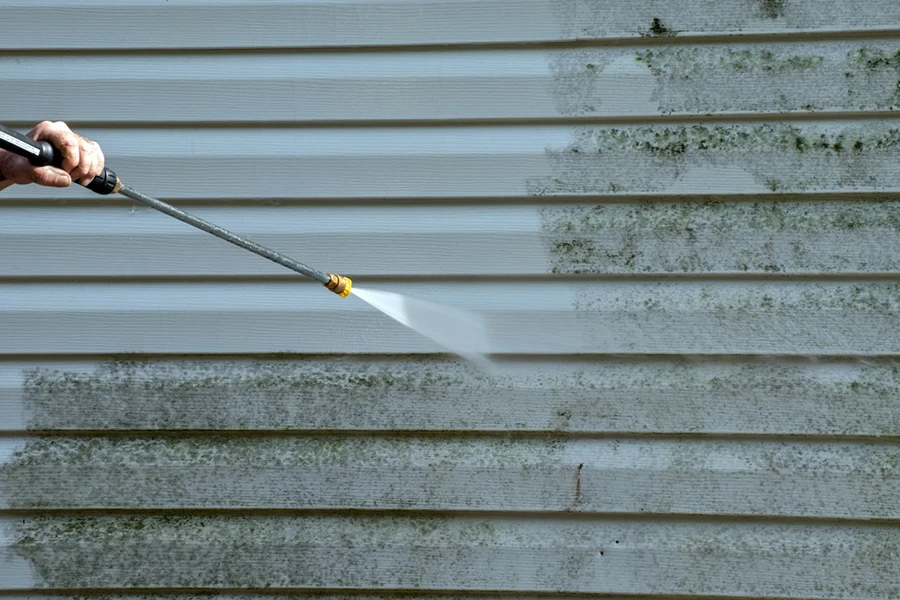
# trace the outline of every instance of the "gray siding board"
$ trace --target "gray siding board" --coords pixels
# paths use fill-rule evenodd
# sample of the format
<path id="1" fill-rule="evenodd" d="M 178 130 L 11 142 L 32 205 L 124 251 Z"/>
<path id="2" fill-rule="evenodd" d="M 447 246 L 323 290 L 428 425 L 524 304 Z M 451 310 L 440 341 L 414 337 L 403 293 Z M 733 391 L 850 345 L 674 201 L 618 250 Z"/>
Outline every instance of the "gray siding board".
<path id="1" fill-rule="evenodd" d="M 834 200 L 821 197 L 796 202 L 762 197 L 727 201 L 505 204 L 357 206 L 182 205 L 196 214 L 314 266 L 364 277 L 520 275 L 715 275 L 786 274 L 860 276 L 895 273 L 900 265 L 900 201 L 885 199 Z M 26 206 L 6 208 L 0 226 L 0 277 L 204 277 L 295 276 L 292 272 L 147 208 L 135 208 L 125 201 L 102 205 L 65 207 Z"/>
<path id="2" fill-rule="evenodd" d="M 145 360 L 0 362 L 0 411 L 18 415 L 16 420 L 0 420 L 2 430 L 80 431 L 173 430 L 403 432 L 536 432 L 564 434 L 681 434 L 722 436 L 888 438 L 900 436 L 898 362 L 889 359 L 733 358 L 614 359 L 609 357 L 505 360 L 497 364 L 497 372 L 488 376 L 465 363 L 434 357 L 353 358 L 337 357 L 240 360 Z"/>
<path id="3" fill-rule="evenodd" d="M 522 439 L 353 436 L 334 434 L 325 436 L 257 437 L 92 437 L 1 440 L 17 449 L 0 469 L 0 509 L 195 509 L 200 510 L 281 509 L 575 512 L 594 513 L 877 519 L 900 519 L 900 447 L 867 443 L 774 441 Z"/>
<path id="4" fill-rule="evenodd" d="M 900 288 L 894 281 L 846 282 L 742 281 L 719 282 L 559 282 L 550 280 L 529 282 L 404 283 L 377 286 L 387 291 L 404 294 L 482 314 L 487 334 L 486 352 L 500 354 L 661 354 L 900 355 L 898 303 Z M 95 283 L 0 284 L 0 327 L 4 332 L 0 345 L 1 354 L 113 354 L 133 352 L 188 354 L 295 353 L 383 354 L 440 352 L 444 349 L 351 296 L 343 301 L 312 283 L 168 283 L 101 284 Z"/>
<path id="5" fill-rule="evenodd" d="M 429 127 L 335 128 L 86 129 L 83 133 L 106 144 L 108 157 L 128 185 L 163 198 L 183 200 L 206 199 L 349 199 L 371 201 L 391 199 L 520 199 L 537 197 L 680 196 L 852 193 L 900 193 L 900 128 L 889 118 L 792 122 L 732 122 L 571 127 L 562 125 Z M 24 187 L 5 192 L 4 202 L 28 199 L 90 198 L 90 191 Z"/>
<path id="6" fill-rule="evenodd" d="M 144 49 L 291 47 L 347 47 L 600 40 L 678 35 L 685 36 L 896 31 L 900 26 L 900 8 L 891 0 L 837 0 L 761 1 L 673 3 L 662 0 L 646 0 L 624 3 L 614 0 L 504 0 L 443 2 L 434 0 L 333 1 L 329 2 L 226 0 L 202 2 L 116 2 L 112 0 L 85 5 L 62 5 L 51 0 L 29 1 L 18 0 L 4 7 L 4 19 L 11 29 L 0 47 L 11 50 Z M 81 35 L 42 40 L 26 34 L 29 24 L 37 21 L 62 24 Z"/>
<path id="7" fill-rule="evenodd" d="M 249 517 L 214 516 L 30 517 L 2 520 L 7 534 L 30 536 L 15 549 L 29 557 L 49 589 L 148 588 L 312 588 L 394 590 L 436 590 L 603 593 L 608 594 L 710 595 L 764 597 L 889 599 L 900 593 L 896 571 L 896 531 L 892 526 L 779 523 L 722 523 L 644 519 L 632 521 L 547 516 L 541 519 L 509 517 L 393 517 L 371 516 Z M 30 573 L 10 572 L 15 587 L 27 586 Z"/>
<path id="8" fill-rule="evenodd" d="M 795 43 L 676 45 L 548 50 L 491 50 L 367 53 L 257 54 L 250 60 L 239 52 L 227 54 L 181 53 L 174 55 L 43 56 L 10 57 L 0 60 L 0 74 L 9 97 L 29 97 L 29 103 L 9 103 L 3 109 L 5 122 L 33 123 L 58 113 L 58 97 L 66 95 L 66 119 L 94 123 L 207 123 L 485 120 L 648 117 L 665 115 L 694 116 L 720 114 L 890 111 L 900 107 L 900 94 L 897 89 L 900 41 L 889 39 Z"/>

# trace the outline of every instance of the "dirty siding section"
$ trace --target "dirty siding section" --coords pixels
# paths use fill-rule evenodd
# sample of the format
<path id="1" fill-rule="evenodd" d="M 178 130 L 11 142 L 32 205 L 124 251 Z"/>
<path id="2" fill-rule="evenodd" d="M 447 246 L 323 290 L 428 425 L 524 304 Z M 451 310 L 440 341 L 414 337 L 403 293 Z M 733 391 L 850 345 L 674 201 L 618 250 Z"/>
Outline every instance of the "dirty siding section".
<path id="1" fill-rule="evenodd" d="M 12 599 L 42 597 L 259 600 L 274 594 L 335 599 L 522 597 L 889 599 L 900 596 L 900 4 L 889 0 L 739 0 L 731 2 L 564 0 L 253 2 L 248 0 L 5 3 L 0 54 L 2 120 L 24 129 L 45 118 L 63 119 L 103 144 L 109 163 L 126 182 L 310 263 L 375 286 L 484 313 L 498 368 L 489 374 L 456 359 L 354 299 L 341 300 L 277 267 L 147 209 L 79 190 L 9 189 L 0 194 L 0 591 Z M 80 30 L 73 36 L 34 36 L 35 18 Z"/>

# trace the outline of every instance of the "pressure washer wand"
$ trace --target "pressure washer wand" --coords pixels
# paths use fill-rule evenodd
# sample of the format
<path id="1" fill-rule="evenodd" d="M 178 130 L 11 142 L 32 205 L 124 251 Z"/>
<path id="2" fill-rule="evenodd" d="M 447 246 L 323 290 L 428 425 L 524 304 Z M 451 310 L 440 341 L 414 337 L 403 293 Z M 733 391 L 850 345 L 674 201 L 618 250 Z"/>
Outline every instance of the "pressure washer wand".
<path id="1" fill-rule="evenodd" d="M 346 297 L 351 292 L 352 282 L 348 277 L 332 274 L 326 274 L 277 252 L 202 219 L 159 200 L 141 193 L 121 183 L 114 173 L 110 172 L 112 177 L 116 181 L 111 193 L 118 193 L 137 201 L 204 231 L 263 257 L 321 283 L 329 289 L 342 297 Z"/>
<path id="2" fill-rule="evenodd" d="M 352 284 L 351 278 L 331 273 L 327 274 L 292 259 L 286 256 L 155 198 L 145 195 L 123 184 L 112 170 L 107 168 L 85 187 L 99 195 L 108 195 L 118 193 L 256 254 L 321 283 L 331 291 L 343 298 L 351 294 Z M 17 154 L 26 158 L 35 166 L 51 165 L 58 167 L 62 165 L 62 157 L 60 152 L 47 141 L 35 141 L 13 129 L 0 124 L 0 148 Z"/>

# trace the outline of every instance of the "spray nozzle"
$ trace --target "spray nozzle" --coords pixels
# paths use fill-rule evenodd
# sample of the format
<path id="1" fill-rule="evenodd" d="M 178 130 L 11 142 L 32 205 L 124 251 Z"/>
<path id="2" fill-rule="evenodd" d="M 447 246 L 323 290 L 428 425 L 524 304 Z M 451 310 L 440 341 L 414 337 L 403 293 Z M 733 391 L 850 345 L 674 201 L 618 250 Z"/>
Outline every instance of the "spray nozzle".
<path id="1" fill-rule="evenodd" d="M 348 277 L 330 273 L 328 282 L 324 284 L 328 289 L 343 298 L 347 297 L 351 293 L 352 285 L 352 280 Z"/>

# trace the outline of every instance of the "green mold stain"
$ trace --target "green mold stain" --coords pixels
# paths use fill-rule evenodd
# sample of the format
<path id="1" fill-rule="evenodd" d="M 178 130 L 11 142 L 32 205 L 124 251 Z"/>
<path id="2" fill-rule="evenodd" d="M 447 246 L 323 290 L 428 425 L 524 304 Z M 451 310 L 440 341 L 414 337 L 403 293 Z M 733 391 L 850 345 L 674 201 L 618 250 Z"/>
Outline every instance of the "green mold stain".
<path id="1" fill-rule="evenodd" d="M 601 107 L 600 92 L 600 78 L 610 59 L 609 54 L 590 50 L 574 50 L 554 54 L 550 62 L 550 70 L 553 75 L 552 91 L 558 113 L 565 116 L 584 116 L 596 114 Z"/>
<path id="2" fill-rule="evenodd" d="M 373 404 L 384 404 L 387 412 L 382 414 L 389 423 L 391 414 L 418 397 L 420 403 L 434 405 L 442 399 L 450 399 L 472 389 L 490 388 L 498 383 L 466 365 L 438 359 L 412 357 L 386 362 L 359 360 L 351 357 L 330 359 L 308 358 L 289 360 L 271 360 L 223 362 L 144 362 L 113 360 L 101 363 L 95 371 L 85 373 L 39 368 L 25 372 L 24 400 L 29 416 L 28 429 L 173 429 L 285 429 L 331 428 L 355 422 L 365 429 Z"/>
<path id="3" fill-rule="evenodd" d="M 865 68 L 870 71 L 885 70 L 889 70 L 900 71 L 900 50 L 891 52 L 882 48 L 865 47 L 848 54 L 850 61 Z"/>
<path id="4" fill-rule="evenodd" d="M 900 107 L 900 50 L 891 51 L 883 48 L 862 48 L 849 54 L 848 59 L 865 70 L 867 76 L 864 85 L 869 86 L 875 85 L 875 82 L 892 86 L 892 94 L 889 102 L 882 103 L 878 108 L 889 108 Z"/>
<path id="5" fill-rule="evenodd" d="M 803 45 L 791 44 L 773 44 L 762 47 L 738 46 L 727 48 L 699 46 L 653 48 L 636 52 L 634 58 L 637 64 L 644 65 L 658 82 L 650 98 L 656 101 L 662 114 L 718 114 L 734 112 L 784 112 L 889 110 L 900 107 L 898 92 L 900 52 L 896 43 L 883 42 L 879 45 L 852 46 L 844 54 L 831 50 L 835 46 L 821 43 Z"/>
<path id="6" fill-rule="evenodd" d="M 860 283 L 834 286 L 806 285 L 789 290 L 785 290 L 778 294 L 756 291 L 738 294 L 720 292 L 720 288 L 711 286 L 705 288 L 705 292 L 699 296 L 696 307 L 720 311 L 748 311 L 761 310 L 766 312 L 779 311 L 817 312 L 822 311 L 842 311 L 879 313 L 889 316 L 900 310 L 900 284 L 890 283 Z M 694 305 L 694 301 L 689 300 L 684 303 Z"/>
<path id="7" fill-rule="evenodd" d="M 776 46 L 776 50 L 736 50 L 730 48 L 724 51 L 699 47 L 690 47 L 681 49 L 658 49 L 638 51 L 635 55 L 635 60 L 646 65 L 654 76 L 672 78 L 685 75 L 689 71 L 699 76 L 704 68 L 714 74 L 719 70 L 741 73 L 778 73 L 793 74 L 797 72 L 818 70 L 825 62 L 825 57 L 820 55 L 799 54 L 788 52 Z"/>
<path id="8" fill-rule="evenodd" d="M 547 150 L 553 175 L 527 182 L 529 193 L 536 196 L 557 195 L 607 195 L 612 184 L 620 193 L 645 193 L 664 192 L 691 169 L 736 168 L 749 173 L 761 188 L 780 193 L 851 190 L 863 188 L 873 191 L 897 189 L 896 165 L 900 157 L 900 128 L 872 124 L 846 127 L 839 130 L 766 123 L 759 125 L 699 125 L 675 126 L 578 128 L 567 147 Z"/>
<path id="9" fill-rule="evenodd" d="M 665 26 L 659 17 L 654 17 L 651 22 L 646 34 L 645 32 L 642 36 L 659 37 L 673 37 L 677 35 L 677 32 Z"/>
<path id="10" fill-rule="evenodd" d="M 118 464 L 127 465 L 177 466 L 197 465 L 309 467 L 327 465 L 358 465 L 381 466 L 389 464 L 443 467 L 459 464 L 503 464 L 536 461 L 543 463 L 555 458 L 542 451 L 548 448 L 558 449 L 558 444 L 540 440 L 514 440 L 506 438 L 448 439 L 402 435 L 352 436 L 331 434 L 311 436 L 203 435 L 160 436 L 150 435 L 144 436 L 38 437 L 30 440 L 0 467 L 0 474 L 36 466 L 99 467 Z"/>
<path id="11" fill-rule="evenodd" d="M 841 273 L 889 272 L 900 270 L 900 256 L 887 241 L 900 231 L 900 200 L 884 199 L 804 202 L 772 201 L 701 201 L 667 202 L 642 201 L 589 205 L 545 206 L 540 209 L 543 236 L 552 260 L 551 272 L 560 274 L 651 273 L 734 273 L 738 272 Z M 873 253 L 866 249 L 878 247 L 882 250 Z M 740 240 L 735 245 L 720 240 Z"/>
<path id="12" fill-rule="evenodd" d="M 762 0 L 762 11 L 764 16 L 769 19 L 776 19 L 784 16 L 785 4 L 785 0 Z"/>
<path id="13" fill-rule="evenodd" d="M 473 510 L 484 508 L 484 498 L 464 487 L 455 493 L 447 481 L 471 468 L 493 469 L 534 467 L 547 469 L 560 463 L 563 439 L 517 439 L 494 437 L 451 439 L 409 435 L 223 436 L 135 436 L 49 437 L 31 439 L 0 468 L 6 506 L 20 510 L 84 508 L 97 509 L 165 509 L 175 506 L 199 509 L 320 509 L 349 505 L 358 509 L 438 509 L 461 505 Z M 440 498 L 430 498 L 405 483 L 375 485 L 363 493 L 344 489 L 328 492 L 308 487 L 302 480 L 308 474 L 355 472 L 362 486 L 367 477 L 382 479 L 386 468 L 398 474 L 419 472 L 421 484 L 443 486 Z M 265 488 L 265 497 L 241 484 L 250 481 Z"/>
<path id="14" fill-rule="evenodd" d="M 12 549 L 33 563 L 41 589 L 176 588 L 325 588 L 358 587 L 362 581 L 378 587 L 371 577 L 393 577 L 388 571 L 372 572 L 372 557 L 387 548 L 489 548 L 497 545 L 497 535 L 490 521 L 473 521 L 459 525 L 445 517 L 274 517 L 170 515 L 158 516 L 88 517 L 52 516 L 15 519 L 10 527 L 14 542 Z M 421 574 L 409 574 L 407 585 L 415 585 Z"/>

